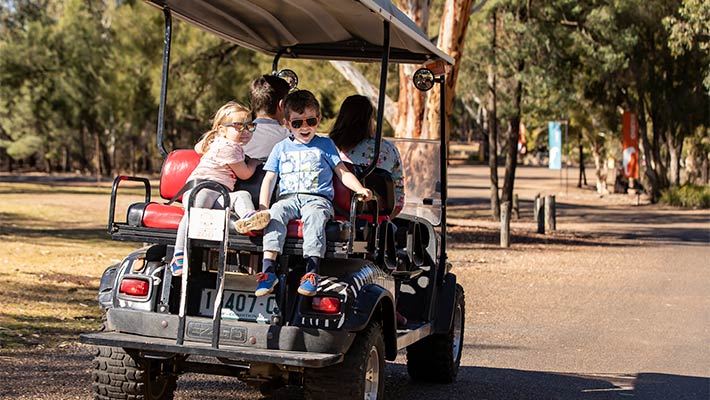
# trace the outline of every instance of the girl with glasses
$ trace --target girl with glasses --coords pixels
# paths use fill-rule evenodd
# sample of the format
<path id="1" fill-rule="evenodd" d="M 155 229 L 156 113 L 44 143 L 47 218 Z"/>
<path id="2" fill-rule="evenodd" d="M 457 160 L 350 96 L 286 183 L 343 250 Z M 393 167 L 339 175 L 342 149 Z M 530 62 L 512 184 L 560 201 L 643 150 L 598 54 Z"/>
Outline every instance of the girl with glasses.
<path id="1" fill-rule="evenodd" d="M 213 120 L 212 129 L 204 134 L 200 141 L 204 154 L 188 179 L 185 187 L 190 188 L 205 180 L 216 182 L 226 187 L 230 193 L 231 208 L 241 218 L 236 224 L 236 230 L 242 233 L 252 230 L 262 229 L 270 222 L 268 213 L 255 214 L 251 195 L 246 191 L 230 192 L 235 185 L 237 179 L 246 180 L 253 175 L 259 162 L 255 160 L 246 162 L 243 148 L 251 139 L 256 126 L 252 119 L 252 111 L 238 102 L 228 102 L 217 111 Z M 173 258 L 170 265 L 174 276 L 182 275 L 186 237 L 187 209 L 178 228 Z M 191 206 L 201 208 L 222 208 L 222 198 L 217 191 L 207 188 L 200 190 Z M 189 198 L 192 189 L 187 189 L 183 194 L 184 201 Z"/>

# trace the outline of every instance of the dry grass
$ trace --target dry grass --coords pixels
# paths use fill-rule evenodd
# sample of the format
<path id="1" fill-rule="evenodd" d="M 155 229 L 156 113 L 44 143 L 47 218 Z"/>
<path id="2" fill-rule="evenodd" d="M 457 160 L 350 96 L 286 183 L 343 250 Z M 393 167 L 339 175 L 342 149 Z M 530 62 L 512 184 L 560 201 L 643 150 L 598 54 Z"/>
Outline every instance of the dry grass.
<path id="1" fill-rule="evenodd" d="M 96 329 L 101 313 L 96 301 L 99 280 L 106 267 L 117 262 L 138 244 L 112 241 L 105 228 L 109 209 L 110 184 L 84 183 L 61 184 L 51 183 L 11 183 L 1 182 L 0 187 L 0 288 L 0 350 L 41 346 L 62 346 L 68 342 L 76 340 L 79 333 Z M 140 190 L 129 188 L 120 191 L 131 195 L 120 198 L 118 210 L 124 210 L 127 203 L 142 198 Z"/>

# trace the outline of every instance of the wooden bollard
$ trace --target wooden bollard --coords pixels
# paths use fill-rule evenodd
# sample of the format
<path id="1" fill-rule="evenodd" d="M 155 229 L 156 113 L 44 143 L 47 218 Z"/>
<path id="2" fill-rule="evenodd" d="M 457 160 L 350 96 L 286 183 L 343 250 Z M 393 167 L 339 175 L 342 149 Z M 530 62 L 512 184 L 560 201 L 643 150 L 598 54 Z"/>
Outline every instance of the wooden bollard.
<path id="1" fill-rule="evenodd" d="M 552 231 L 556 230 L 556 221 L 555 212 L 556 214 L 555 195 L 549 195 L 545 197 L 545 202 L 544 211 L 545 217 L 544 217 L 546 229 Z"/>
<path id="2" fill-rule="evenodd" d="M 541 234 L 545 234 L 545 222 L 544 218 L 545 214 L 544 205 L 545 202 L 543 197 L 537 196 L 535 202 L 535 213 L 537 224 L 537 233 Z"/>
<path id="3" fill-rule="evenodd" d="M 534 199 L 533 206 L 533 218 L 536 222 L 538 218 L 538 204 L 540 200 L 540 195 L 541 194 L 537 193 Z"/>
<path id="4" fill-rule="evenodd" d="M 510 229 L 511 203 L 508 201 L 501 203 L 501 213 L 500 218 L 501 222 L 500 239 L 500 246 L 506 248 L 510 246 Z"/>
<path id="5" fill-rule="evenodd" d="M 513 215 L 516 220 L 520 218 L 519 211 L 519 199 L 517 194 L 514 194 L 513 197 L 512 209 Z"/>

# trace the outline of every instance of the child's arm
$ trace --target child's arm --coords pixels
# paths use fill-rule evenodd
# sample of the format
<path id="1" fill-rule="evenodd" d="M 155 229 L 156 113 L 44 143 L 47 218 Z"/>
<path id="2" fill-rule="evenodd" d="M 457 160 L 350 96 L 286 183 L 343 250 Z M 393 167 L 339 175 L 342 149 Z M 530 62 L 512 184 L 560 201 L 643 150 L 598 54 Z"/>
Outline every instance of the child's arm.
<path id="1" fill-rule="evenodd" d="M 194 147 L 194 150 L 200 155 L 204 155 L 205 151 L 206 152 L 204 148 L 205 142 L 205 138 L 203 134 L 203 137 L 201 137 Z"/>
<path id="2" fill-rule="evenodd" d="M 363 187 L 355 175 L 351 173 L 343 163 L 339 163 L 335 168 L 335 172 L 338 177 L 343 183 L 347 187 L 358 194 L 364 196 L 364 200 L 367 201 L 373 197 L 373 193 L 370 189 Z"/>
<path id="3" fill-rule="evenodd" d="M 254 173 L 259 162 L 252 162 L 251 159 L 248 163 L 243 161 L 237 163 L 229 164 L 229 167 L 233 170 L 236 175 L 238 179 L 243 180 L 249 179 Z"/>
<path id="4" fill-rule="evenodd" d="M 263 179 L 262 184 L 260 189 L 259 204 L 259 210 L 265 210 L 269 209 L 270 205 L 271 196 L 275 187 L 276 183 L 276 173 L 273 171 L 269 171 L 267 170 Z"/>

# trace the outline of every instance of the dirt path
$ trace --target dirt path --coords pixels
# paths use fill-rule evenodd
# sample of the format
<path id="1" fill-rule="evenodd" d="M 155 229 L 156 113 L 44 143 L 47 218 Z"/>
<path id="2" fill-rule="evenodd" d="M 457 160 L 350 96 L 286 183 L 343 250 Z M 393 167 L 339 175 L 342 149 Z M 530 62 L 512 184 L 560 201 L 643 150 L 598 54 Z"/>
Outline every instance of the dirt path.
<path id="1" fill-rule="evenodd" d="M 464 357 L 457 383 L 445 386 L 413 384 L 408 378 L 404 356 L 387 365 L 386 398 L 439 399 L 636 399 L 653 400 L 678 399 L 707 400 L 710 396 L 710 283 L 710 211 L 678 210 L 648 205 L 629 196 L 598 197 L 593 192 L 560 185 L 559 175 L 541 168 L 519 168 L 516 186 L 521 200 L 521 220 L 513 222 L 513 247 L 505 249 L 498 248 L 498 223 L 487 220 L 488 208 L 487 168 L 480 167 L 457 167 L 451 171 L 451 242 L 449 257 L 466 292 L 467 308 Z M 91 399 L 91 349 L 77 343 L 64 348 L 38 349 L 0 353 L 0 399 Z M 232 379 L 187 375 L 180 378 L 176 399 L 196 399 L 261 398 L 259 394 Z M 558 205 L 558 231 L 547 235 L 536 234 L 532 214 L 532 199 L 536 193 L 556 194 Z"/>

